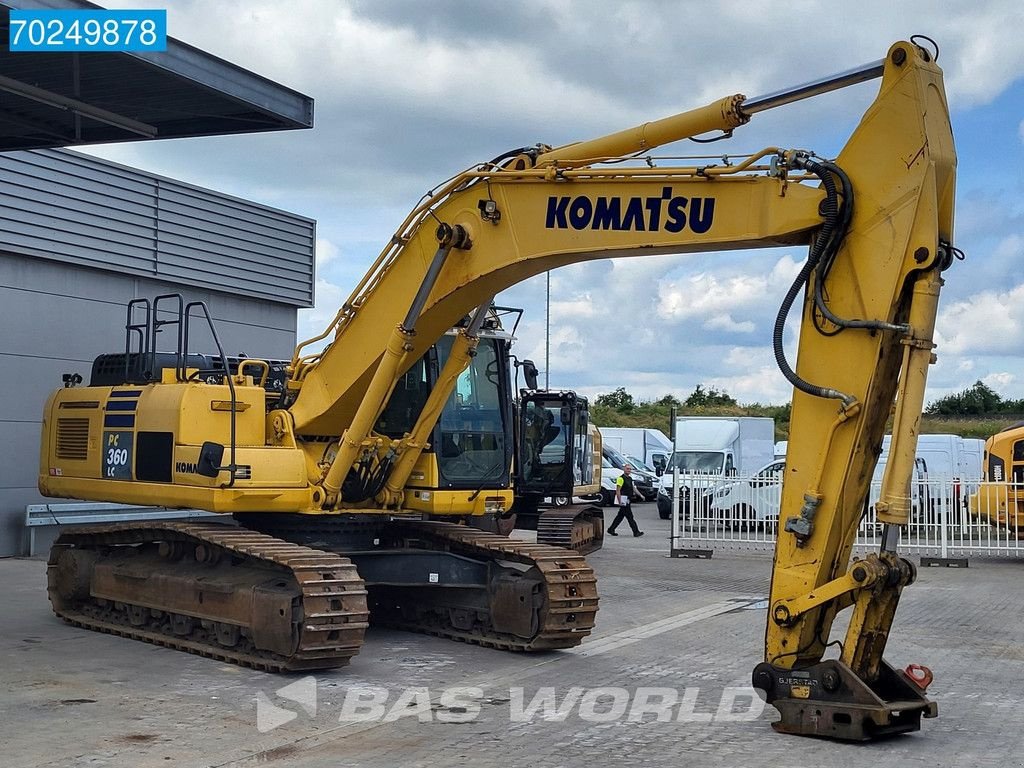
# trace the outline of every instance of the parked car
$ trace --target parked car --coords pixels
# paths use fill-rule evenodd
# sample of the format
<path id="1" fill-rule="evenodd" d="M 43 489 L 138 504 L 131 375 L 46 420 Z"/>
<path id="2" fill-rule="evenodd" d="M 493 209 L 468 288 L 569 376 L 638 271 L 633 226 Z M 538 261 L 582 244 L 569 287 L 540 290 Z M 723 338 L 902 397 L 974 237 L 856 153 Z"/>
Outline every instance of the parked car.
<path id="1" fill-rule="evenodd" d="M 780 507 L 783 473 L 785 469 L 785 459 L 771 461 L 749 478 L 722 483 L 715 489 L 711 506 L 711 515 L 713 520 L 717 519 L 734 528 L 744 528 L 748 526 L 762 526 L 766 521 L 777 519 Z"/>
<path id="2" fill-rule="evenodd" d="M 569 497 L 565 496 L 544 497 L 543 503 L 550 506 L 559 507 L 565 507 L 571 504 L 575 505 L 596 504 L 603 504 L 603 494 L 597 494 L 589 495 Z"/>
<path id="3" fill-rule="evenodd" d="M 655 468 L 641 459 L 635 456 L 626 454 L 628 455 L 624 455 L 625 459 L 632 465 L 633 469 L 657 476 L 658 474 Z"/>

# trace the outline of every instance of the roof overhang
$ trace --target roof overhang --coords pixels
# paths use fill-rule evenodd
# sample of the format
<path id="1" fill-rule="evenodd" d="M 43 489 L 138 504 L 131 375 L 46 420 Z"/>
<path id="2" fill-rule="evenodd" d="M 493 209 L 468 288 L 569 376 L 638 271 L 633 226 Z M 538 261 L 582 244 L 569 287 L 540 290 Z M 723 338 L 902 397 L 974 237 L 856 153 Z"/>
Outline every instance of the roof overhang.
<path id="1" fill-rule="evenodd" d="M 165 53 L 12 53 L 9 49 L 9 14 L 11 9 L 96 9 L 101 7 L 82 0 L 0 0 L 0 151 L 156 139 L 247 133 L 313 127 L 313 99 L 170 37 Z"/>

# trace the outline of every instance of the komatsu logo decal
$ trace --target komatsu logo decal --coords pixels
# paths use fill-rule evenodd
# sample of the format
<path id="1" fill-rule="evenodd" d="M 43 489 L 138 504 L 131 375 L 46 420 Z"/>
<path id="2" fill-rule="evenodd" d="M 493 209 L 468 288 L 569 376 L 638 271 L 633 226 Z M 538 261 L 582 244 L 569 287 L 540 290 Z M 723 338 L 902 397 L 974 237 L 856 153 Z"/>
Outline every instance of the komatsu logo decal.
<path id="1" fill-rule="evenodd" d="M 593 199 L 585 196 L 550 196 L 548 200 L 545 226 L 549 229 L 640 231 L 679 233 L 688 228 L 693 233 L 704 234 L 712 227 L 715 210 L 715 198 L 673 196 L 672 187 L 664 187 L 660 197 L 634 197 L 626 198 L 601 196 Z"/>
<path id="2" fill-rule="evenodd" d="M 191 473 L 198 473 L 197 466 L 195 463 L 179 461 L 175 463 L 175 471 L 180 474 Z"/>

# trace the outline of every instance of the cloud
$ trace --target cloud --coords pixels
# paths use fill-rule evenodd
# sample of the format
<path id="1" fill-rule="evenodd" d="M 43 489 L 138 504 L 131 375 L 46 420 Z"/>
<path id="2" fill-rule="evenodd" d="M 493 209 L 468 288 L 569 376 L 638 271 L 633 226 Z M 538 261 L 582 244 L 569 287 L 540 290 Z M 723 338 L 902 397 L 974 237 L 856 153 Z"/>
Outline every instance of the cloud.
<path id="1" fill-rule="evenodd" d="M 562 321 L 595 317 L 602 313 L 602 302 L 599 298 L 595 298 L 589 291 L 568 299 L 556 299 L 551 302 L 550 312 L 551 320 L 557 324 Z"/>
<path id="2" fill-rule="evenodd" d="M 315 245 L 315 256 L 318 269 L 325 267 L 336 260 L 339 254 L 338 248 L 330 241 L 325 238 L 317 237 Z"/>
<path id="3" fill-rule="evenodd" d="M 961 108 L 989 102 L 1021 75 L 1024 64 L 1024 52 L 1019 45 L 1017 32 L 1024 23 L 1024 10 L 1019 3 L 990 2 L 973 3 L 954 16 L 944 15 L 935 32 L 950 41 L 954 53 L 949 79 L 950 94 L 960 100 Z M 945 64 L 947 55 L 940 52 L 940 63 Z"/>
<path id="4" fill-rule="evenodd" d="M 1017 381 L 1018 375 L 1008 372 L 995 372 L 989 374 L 982 379 L 984 383 L 999 391 L 1005 391 Z"/>
<path id="5" fill-rule="evenodd" d="M 715 315 L 711 317 L 703 323 L 703 327 L 708 330 L 719 330 L 737 333 L 752 333 L 757 326 L 751 321 L 736 322 L 728 313 L 725 314 Z"/>
<path id="6" fill-rule="evenodd" d="M 1006 292 L 986 291 L 976 294 L 963 301 L 957 301 L 940 309 L 936 324 L 936 338 L 940 352 L 955 355 L 970 353 L 974 355 L 993 355 L 1024 354 L 1024 284 L 1018 284 Z"/>
<path id="7" fill-rule="evenodd" d="M 781 298 L 799 271 L 801 263 L 788 253 L 777 259 L 769 271 L 765 272 L 755 266 L 761 260 L 751 259 L 741 266 L 734 262 L 664 281 L 658 285 L 657 311 L 660 318 L 672 322 L 700 318 L 705 329 L 749 333 L 755 329 L 751 319 L 735 320 L 736 313 L 754 314 L 763 320 L 771 315 L 772 321 Z"/>
<path id="8" fill-rule="evenodd" d="M 769 346 L 759 344 L 755 346 L 739 346 L 729 349 L 723 360 L 723 371 L 718 377 L 708 380 L 708 384 L 726 390 L 741 402 L 777 403 L 787 401 L 791 396 L 791 386 L 779 370 L 774 359 L 774 354 Z M 795 360 L 795 351 L 796 347 L 795 342 L 786 348 L 791 360 Z"/>
<path id="9" fill-rule="evenodd" d="M 298 314 L 297 333 L 299 341 L 317 336 L 327 328 L 348 295 L 348 291 L 329 281 L 318 277 L 315 284 L 315 307 L 308 309 L 299 309 Z M 321 348 L 331 339 L 330 338 L 311 346 L 309 352 Z"/>
<path id="10" fill-rule="evenodd" d="M 707 384 L 728 393 L 742 403 L 759 403 L 763 404 L 782 403 L 788 401 L 792 395 L 792 388 L 773 363 L 753 370 L 748 363 L 744 368 L 745 372 L 729 376 L 717 376 L 708 380 Z"/>
<path id="11" fill-rule="evenodd" d="M 1024 221 L 1020 173 L 1024 131 L 1019 104 L 1024 52 L 1017 39 L 1024 22 L 1024 5 L 1015 0 L 978 0 L 969 4 L 931 0 L 868 0 L 843 6 L 812 0 L 753 0 L 746 4 L 648 0 L 594 0 L 585 7 L 554 0 L 467 4 L 456 0 L 351 0 L 338 2 L 250 0 L 178 0 L 168 8 L 171 35 L 316 98 L 316 128 L 306 131 L 109 146 L 93 150 L 116 160 L 314 217 L 318 220 L 316 307 L 299 313 L 300 338 L 320 332 L 422 193 L 456 172 L 515 147 L 581 140 L 691 108 L 736 92 L 758 95 L 879 59 L 892 42 L 922 28 L 937 39 L 954 121 L 970 133 L 956 136 L 960 153 L 957 243 L 969 256 L 948 272 L 939 323 L 940 361 L 931 373 L 935 390 L 1014 370 L 1011 355 L 1024 353 L 1019 279 Z M 551 382 L 593 393 L 627 386 L 638 398 L 689 393 L 699 383 L 723 388 L 741 399 L 782 402 L 790 395 L 771 358 L 770 336 L 777 306 L 806 258 L 804 249 L 597 260 L 551 272 Z M 739 153 L 767 146 L 806 147 L 827 156 L 836 154 L 877 92 L 877 83 L 868 83 L 758 115 L 731 140 L 706 147 L 684 143 L 664 149 L 674 155 Z M 526 308 L 516 351 L 544 366 L 546 278 L 540 276 L 501 292 L 500 301 Z M 788 36 L 785 46 L 766 41 L 764 19 L 818 18 L 813 34 Z M 169 7 L 163 0 L 99 0 L 110 7 Z M 798 317 L 791 313 L 785 343 L 793 361 Z M 700 34 L 680 36 L 679 19 L 700 19 Z M 1000 145 L 990 140 L 997 125 Z"/>

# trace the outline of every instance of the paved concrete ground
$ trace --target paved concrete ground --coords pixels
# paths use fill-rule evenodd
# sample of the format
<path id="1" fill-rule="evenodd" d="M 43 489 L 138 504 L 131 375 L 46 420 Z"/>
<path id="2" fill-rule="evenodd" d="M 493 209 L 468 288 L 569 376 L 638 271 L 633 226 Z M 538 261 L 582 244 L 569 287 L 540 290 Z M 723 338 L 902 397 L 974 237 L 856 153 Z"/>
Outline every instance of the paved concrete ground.
<path id="1" fill-rule="evenodd" d="M 1024 673 L 1024 563 L 973 560 L 968 570 L 927 569 L 904 596 L 887 655 L 900 666 L 914 661 L 930 665 L 937 676 L 930 692 L 940 705 L 940 718 L 924 722 L 923 732 L 869 745 L 845 745 L 775 734 L 769 726 L 774 711 L 768 708 L 750 720 L 749 700 L 739 694 L 731 718 L 718 711 L 726 689 L 746 686 L 761 649 L 770 554 L 718 552 L 712 560 L 666 559 L 668 524 L 658 520 L 654 505 L 639 505 L 637 515 L 648 536 L 638 539 L 622 534 L 589 558 L 598 573 L 601 604 L 596 632 L 577 652 L 516 655 L 405 633 L 370 630 L 364 649 L 346 669 L 307 678 L 272 676 L 153 646 L 69 627 L 52 618 L 45 595 L 45 564 L 39 560 L 0 560 L 0 583 L 4 584 L 0 638 L 0 766 L 304 766 L 506 766 L 725 765 L 1024 765 L 1020 719 Z M 654 712 L 633 723 L 627 717 L 649 687 L 682 700 L 659 721 Z M 525 716 L 522 705 L 549 693 L 572 705 L 563 719 L 554 712 Z M 264 733 L 256 727 L 259 697 L 264 729 L 275 721 L 267 703 L 298 713 L 292 720 Z M 338 720 L 359 693 L 368 721 Z M 440 698 L 456 685 L 478 689 L 459 701 Z M 614 719 L 599 723 L 590 715 L 608 711 Z"/>

